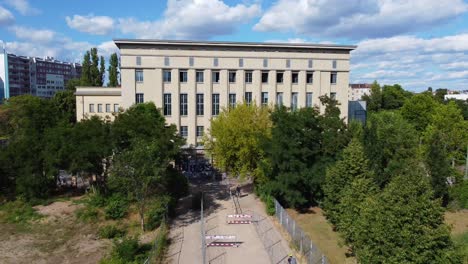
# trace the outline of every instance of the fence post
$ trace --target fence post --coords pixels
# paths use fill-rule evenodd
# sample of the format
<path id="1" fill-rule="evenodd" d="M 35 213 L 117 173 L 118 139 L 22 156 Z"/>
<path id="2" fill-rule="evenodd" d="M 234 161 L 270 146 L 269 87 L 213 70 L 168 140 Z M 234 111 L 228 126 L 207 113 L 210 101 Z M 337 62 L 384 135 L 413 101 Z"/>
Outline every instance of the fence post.
<path id="1" fill-rule="evenodd" d="M 292 233 L 293 243 L 295 239 L 295 222 L 296 221 L 292 220 L 293 226 L 293 235 Z"/>
<path id="2" fill-rule="evenodd" d="M 301 254 L 304 254 L 303 247 L 303 232 L 300 232 L 300 250 Z"/>
<path id="3" fill-rule="evenodd" d="M 278 202 L 276 201 L 278 200 L 274 200 L 278 203 L 278 207 L 280 212 L 280 224 L 283 225 L 283 215 L 282 208 Z"/>

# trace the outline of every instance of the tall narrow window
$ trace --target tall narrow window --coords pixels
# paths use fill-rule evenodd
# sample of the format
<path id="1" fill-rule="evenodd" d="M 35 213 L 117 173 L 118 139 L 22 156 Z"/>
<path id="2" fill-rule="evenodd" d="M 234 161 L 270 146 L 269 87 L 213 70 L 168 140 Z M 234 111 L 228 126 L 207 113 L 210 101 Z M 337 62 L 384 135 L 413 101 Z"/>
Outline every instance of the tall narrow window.
<path id="1" fill-rule="evenodd" d="M 284 105 L 283 104 L 283 93 L 281 92 L 277 92 L 276 97 L 276 102 L 278 106 Z"/>
<path id="2" fill-rule="evenodd" d="M 94 104 L 89 104 L 89 111 L 90 113 L 94 113 L 95 111 Z"/>
<path id="3" fill-rule="evenodd" d="M 291 110 L 293 111 L 297 110 L 297 108 L 298 104 L 297 106 L 298 98 L 298 93 L 294 92 L 293 94 L 292 92 L 291 99 Z"/>
<path id="4" fill-rule="evenodd" d="M 236 71 L 229 71 L 229 83 L 235 83 L 236 81 Z"/>
<path id="5" fill-rule="evenodd" d="M 219 98 L 219 94 L 213 94 L 212 97 L 212 115 L 215 116 L 219 115 L 220 107 L 219 101 L 220 102 Z"/>
<path id="6" fill-rule="evenodd" d="M 283 83 L 283 78 L 284 80 L 283 76 L 284 78 L 284 73 L 282 72 L 277 72 L 276 75 L 276 82 L 279 83 Z"/>
<path id="7" fill-rule="evenodd" d="M 333 69 L 336 69 L 337 67 L 337 62 L 338 61 L 334 60 L 333 59 L 332 64 Z"/>
<path id="8" fill-rule="evenodd" d="M 204 127 L 202 126 L 197 126 L 196 129 L 196 136 L 198 137 L 202 137 L 204 134 Z"/>
<path id="9" fill-rule="evenodd" d="M 114 104 L 114 111 L 115 113 L 119 112 L 119 104 Z"/>
<path id="10" fill-rule="evenodd" d="M 243 58 L 239 58 L 239 67 L 244 67 L 244 62 Z"/>
<path id="11" fill-rule="evenodd" d="M 310 59 L 308 61 L 308 68 L 313 68 L 313 61 L 314 60 Z"/>
<path id="12" fill-rule="evenodd" d="M 142 93 L 136 93 L 136 101 L 137 105 L 139 103 L 143 103 L 144 101 L 144 94 Z"/>
<path id="13" fill-rule="evenodd" d="M 102 113 L 103 112 L 102 105 L 103 104 L 98 104 L 98 113 Z"/>
<path id="14" fill-rule="evenodd" d="M 231 108 L 235 108 L 236 104 L 236 94 L 229 94 L 229 107 Z"/>
<path id="15" fill-rule="evenodd" d="M 332 72 L 330 76 L 330 83 L 332 84 L 336 84 L 337 82 L 337 72 Z"/>
<path id="16" fill-rule="evenodd" d="M 268 67 L 268 59 L 263 59 L 263 67 Z"/>
<path id="17" fill-rule="evenodd" d="M 188 74 L 186 70 L 181 70 L 179 73 L 179 81 L 182 83 L 186 83 L 188 79 Z"/>
<path id="18" fill-rule="evenodd" d="M 262 83 L 268 83 L 268 76 L 269 72 L 265 71 L 263 72 L 262 73 Z"/>
<path id="19" fill-rule="evenodd" d="M 106 112 L 109 113 L 111 112 L 111 104 L 106 104 Z"/>
<path id="20" fill-rule="evenodd" d="M 262 92 L 261 95 L 261 100 L 262 106 L 268 106 L 268 92 Z"/>
<path id="21" fill-rule="evenodd" d="M 205 115 L 204 114 L 204 94 L 197 94 L 196 97 L 196 115 L 201 116 Z"/>
<path id="22" fill-rule="evenodd" d="M 197 72 L 196 70 L 196 82 L 199 83 L 203 83 L 204 81 L 204 72 L 202 70 L 198 70 Z"/>
<path id="23" fill-rule="evenodd" d="M 287 59 L 286 62 L 286 68 L 290 68 L 291 67 L 291 63 L 290 59 Z"/>
<path id="24" fill-rule="evenodd" d="M 252 92 L 245 92 L 245 96 L 244 99 L 247 105 L 251 105 L 252 99 Z"/>
<path id="25" fill-rule="evenodd" d="M 335 100 L 336 100 L 336 92 L 331 92 L 330 95 L 330 99 Z"/>
<path id="26" fill-rule="evenodd" d="M 170 65 L 170 61 L 169 57 L 165 57 L 164 60 L 164 64 L 165 66 L 169 66 Z"/>
<path id="27" fill-rule="evenodd" d="M 141 64 L 141 58 L 142 57 L 138 56 L 136 58 L 136 65 L 140 66 Z"/>
<path id="28" fill-rule="evenodd" d="M 311 92 L 307 92 L 306 95 L 306 107 L 312 107 L 312 99 L 313 93 Z"/>
<path id="29" fill-rule="evenodd" d="M 186 126 L 181 126 L 180 129 L 180 136 L 184 137 L 185 138 L 189 137 L 188 136 L 188 127 Z"/>
<path id="30" fill-rule="evenodd" d="M 143 71 L 141 70 L 136 70 L 135 73 L 135 81 L 138 82 L 143 82 Z"/>
<path id="31" fill-rule="evenodd" d="M 166 116 L 168 116 L 172 115 L 172 101 L 171 94 L 164 94 L 164 115 Z"/>
<path id="32" fill-rule="evenodd" d="M 214 67 L 217 67 L 219 63 L 218 58 L 214 58 L 213 63 Z"/>
<path id="33" fill-rule="evenodd" d="M 163 73 L 163 79 L 165 83 L 170 83 L 171 81 L 171 70 L 164 70 Z"/>
<path id="34" fill-rule="evenodd" d="M 297 72 L 293 72 L 292 75 L 292 83 L 297 84 L 299 80 L 299 73 Z"/>
<path id="35" fill-rule="evenodd" d="M 245 74 L 245 83 L 252 83 L 253 77 L 253 72 L 251 71 L 246 71 Z"/>
<path id="36" fill-rule="evenodd" d="M 213 71 L 212 74 L 212 82 L 215 83 L 219 83 L 220 79 L 220 72 L 218 71 Z"/>
<path id="37" fill-rule="evenodd" d="M 313 72 L 307 72 L 306 76 L 306 80 L 307 84 L 312 84 L 313 82 Z"/>
<path id="38" fill-rule="evenodd" d="M 180 115 L 182 116 L 184 116 L 188 115 L 188 98 L 187 94 L 180 94 Z"/>
<path id="39" fill-rule="evenodd" d="M 194 58 L 193 57 L 189 57 L 189 66 L 194 66 Z"/>

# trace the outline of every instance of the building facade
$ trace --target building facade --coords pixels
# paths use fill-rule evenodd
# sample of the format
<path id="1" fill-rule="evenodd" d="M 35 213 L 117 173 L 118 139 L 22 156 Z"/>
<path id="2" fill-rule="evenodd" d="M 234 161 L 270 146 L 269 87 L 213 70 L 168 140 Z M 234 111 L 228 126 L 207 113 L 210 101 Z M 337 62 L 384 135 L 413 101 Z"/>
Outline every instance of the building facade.
<path id="1" fill-rule="evenodd" d="M 59 61 L 51 57 L 41 58 L 21 56 L 6 53 L 5 48 L 0 55 L 0 102 L 5 98 L 26 94 L 29 94 L 46 98 L 52 97 L 57 91 L 64 90 L 67 81 L 73 78 L 80 78 L 81 74 L 81 65 L 76 63 L 71 63 Z"/>
<path id="2" fill-rule="evenodd" d="M 348 108 L 349 66 L 350 53 L 356 46 L 273 43 L 207 42 L 139 40 L 120 39 L 114 41 L 120 50 L 121 60 L 121 96 L 115 96 L 112 104 L 116 104 L 125 109 L 136 103 L 153 101 L 166 117 L 168 123 L 174 123 L 190 145 L 198 145 L 203 135 L 209 128 L 211 119 L 216 117 L 224 108 L 243 102 L 266 106 L 282 104 L 292 109 L 317 106 L 322 112 L 324 108 L 319 101 L 320 96 L 327 95 L 339 101 L 342 116 L 347 117 Z M 84 111 L 77 111 L 78 121 L 90 115 L 91 105 L 83 105 Z M 94 99 L 100 100 L 98 94 L 107 88 L 94 88 Z M 102 96 L 102 105 L 109 97 Z M 78 88 L 76 99 L 82 90 Z"/>
<path id="3" fill-rule="evenodd" d="M 349 101 L 360 101 L 362 100 L 362 96 L 366 95 L 370 95 L 371 89 L 371 84 L 350 84 L 348 98 Z"/>

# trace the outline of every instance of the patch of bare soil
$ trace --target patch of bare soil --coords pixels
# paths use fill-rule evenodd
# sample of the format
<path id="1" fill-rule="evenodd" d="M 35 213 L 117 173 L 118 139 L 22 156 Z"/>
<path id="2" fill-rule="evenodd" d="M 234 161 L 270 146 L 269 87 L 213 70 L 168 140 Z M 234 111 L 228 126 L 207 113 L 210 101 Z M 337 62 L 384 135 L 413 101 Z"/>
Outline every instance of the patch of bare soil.
<path id="1" fill-rule="evenodd" d="M 96 237 L 97 226 L 76 221 L 75 212 L 81 205 L 76 205 L 69 201 L 55 202 L 49 205 L 36 207 L 39 213 L 45 215 L 45 217 L 26 226 L 19 226 L 11 224 L 0 224 L 0 262 L 5 264 L 14 263 L 62 263 L 66 264 L 91 263 L 98 263 L 101 258 L 109 251 L 112 243 L 108 240 L 101 240 Z"/>

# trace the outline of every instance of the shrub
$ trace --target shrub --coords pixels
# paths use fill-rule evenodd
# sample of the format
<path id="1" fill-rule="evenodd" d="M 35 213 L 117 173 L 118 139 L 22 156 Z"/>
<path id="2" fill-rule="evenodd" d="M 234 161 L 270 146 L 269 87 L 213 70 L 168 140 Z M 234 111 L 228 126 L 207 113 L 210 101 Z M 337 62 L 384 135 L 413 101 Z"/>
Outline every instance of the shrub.
<path id="1" fill-rule="evenodd" d="M 201 201 L 203 194 L 202 192 L 196 192 L 196 193 L 192 195 L 192 209 L 196 210 L 200 210 L 201 208 Z"/>
<path id="2" fill-rule="evenodd" d="M 101 194 L 97 191 L 88 195 L 88 199 L 87 203 L 91 206 L 96 207 L 102 207 L 106 206 L 107 202 L 107 201 L 106 197 Z"/>
<path id="3" fill-rule="evenodd" d="M 1 212 L 2 211 L 0 219 L 1 220 L 8 223 L 15 223 L 17 224 L 30 222 L 28 221 L 38 219 L 42 216 L 33 209 L 31 205 L 27 203 L 22 200 L 18 200 L 6 203 L 0 207 Z"/>
<path id="4" fill-rule="evenodd" d="M 114 245 L 110 256 L 100 261 L 101 264 L 123 264 L 136 263 L 134 264 L 142 263 L 147 259 L 148 253 L 152 246 L 145 244 L 141 245 L 138 243 L 138 239 L 134 238 L 124 238 L 123 240 L 114 242 Z"/>
<path id="5" fill-rule="evenodd" d="M 125 230 L 120 229 L 117 227 L 113 225 L 108 225 L 100 228 L 98 232 L 100 238 L 110 239 L 123 237 L 126 233 Z"/>
<path id="6" fill-rule="evenodd" d="M 106 208 L 105 209 L 105 214 L 106 218 L 111 219 L 118 219 L 122 218 L 127 214 L 128 208 L 128 202 L 126 198 L 121 195 L 117 194 L 114 194 L 108 199 Z"/>
<path id="7" fill-rule="evenodd" d="M 92 222 L 97 220 L 99 215 L 99 212 L 97 208 L 90 206 L 86 206 L 86 207 L 78 209 L 76 212 L 76 217 L 80 220 L 86 222 Z"/>
<path id="8" fill-rule="evenodd" d="M 148 209 L 146 215 L 146 227 L 148 230 L 152 230 L 160 226 L 162 222 L 163 221 L 168 209 L 168 207 L 172 199 L 168 196 L 162 196 L 155 201 L 150 204 L 152 204 Z"/>
<path id="9" fill-rule="evenodd" d="M 269 215 L 273 215 L 277 212 L 276 211 L 274 200 L 272 196 L 268 195 L 264 195 L 262 200 L 265 202 L 266 208 L 266 213 Z"/>
<path id="10" fill-rule="evenodd" d="M 468 207 L 468 181 L 466 180 L 462 182 L 458 184 L 457 184 L 450 189 L 450 194 L 452 201 L 451 206 L 455 209 L 467 209 Z"/>

